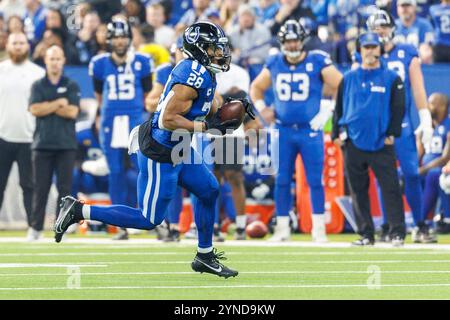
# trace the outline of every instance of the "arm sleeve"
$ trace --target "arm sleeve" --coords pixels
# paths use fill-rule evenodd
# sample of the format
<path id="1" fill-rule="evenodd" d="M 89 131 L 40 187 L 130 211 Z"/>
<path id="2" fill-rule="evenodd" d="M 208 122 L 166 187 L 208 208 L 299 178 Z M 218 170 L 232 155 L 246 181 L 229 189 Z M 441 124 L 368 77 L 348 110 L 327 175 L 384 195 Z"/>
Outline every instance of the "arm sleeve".
<path id="1" fill-rule="evenodd" d="M 400 137 L 402 128 L 401 126 L 405 110 L 405 90 L 404 85 L 400 77 L 397 77 L 393 83 L 391 87 L 390 108 L 391 114 L 390 123 L 386 132 L 386 136 L 391 136 Z"/>
<path id="2" fill-rule="evenodd" d="M 339 125 L 338 123 L 343 113 L 343 97 L 344 83 L 344 79 L 342 79 L 338 87 L 338 91 L 337 93 L 335 109 L 333 115 L 332 137 L 332 141 L 333 140 L 339 137 Z"/>
<path id="3" fill-rule="evenodd" d="M 152 87 L 152 79 L 151 75 L 148 75 L 148 76 L 141 78 L 141 82 L 144 93 L 147 93 L 151 91 Z"/>
<path id="4" fill-rule="evenodd" d="M 88 69 L 89 75 L 90 76 L 91 76 L 93 80 L 93 84 L 95 93 L 100 94 L 104 93 L 103 92 L 103 86 L 104 82 L 101 73 L 101 68 L 99 68 L 99 64 L 98 60 L 94 58 L 90 61 Z"/>

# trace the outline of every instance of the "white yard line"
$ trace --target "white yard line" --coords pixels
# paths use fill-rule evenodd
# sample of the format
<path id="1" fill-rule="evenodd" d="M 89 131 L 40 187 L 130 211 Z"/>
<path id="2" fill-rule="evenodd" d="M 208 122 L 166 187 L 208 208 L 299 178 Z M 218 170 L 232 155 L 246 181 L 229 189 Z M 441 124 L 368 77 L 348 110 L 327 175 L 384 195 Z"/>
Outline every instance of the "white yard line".
<path id="1" fill-rule="evenodd" d="M 364 288 L 369 289 L 367 284 L 328 284 L 306 285 L 298 284 L 300 285 L 256 285 L 244 284 L 242 285 L 223 285 L 189 286 L 109 286 L 87 287 L 72 288 L 66 287 L 30 287 L 14 288 L 0 287 L 0 291 L 41 291 L 64 290 L 82 291 L 83 290 L 142 290 L 167 289 L 171 290 L 176 289 L 186 290 L 187 289 L 247 289 L 251 288 L 260 289 L 268 289 L 279 288 L 283 289 L 296 288 L 301 288 L 305 289 L 309 288 L 313 289 L 328 288 Z M 425 288 L 436 287 L 450 287 L 450 283 L 433 283 L 431 284 L 380 284 L 378 288 L 399 287 L 421 287 Z"/>
<path id="2" fill-rule="evenodd" d="M 269 255 L 274 256 L 348 256 L 375 255 L 383 255 L 387 254 L 392 255 L 450 255 L 450 251 L 441 251 L 438 250 L 434 251 L 401 251 L 403 252 L 395 251 L 364 251 L 358 252 L 320 251 L 316 252 L 312 251 L 303 252 L 286 252 L 276 251 L 254 252 L 250 253 L 246 252 L 236 252 L 228 251 L 225 253 L 229 256 L 265 256 Z M 124 252 L 108 252 L 102 251 L 100 252 L 47 252 L 9 253 L 0 253 L 0 257 L 25 257 L 29 256 L 34 257 L 72 256 L 152 256 L 192 256 L 193 253 L 187 252 L 144 252 L 146 251 L 132 252 L 128 251 Z"/>
<path id="3" fill-rule="evenodd" d="M 74 264 L 66 263 L 62 264 L 58 263 L 0 263 L 0 269 L 3 268 L 60 268 L 77 267 L 81 268 L 82 267 L 108 267 L 108 265 L 104 264 L 86 264 L 72 263 Z"/>
<path id="4" fill-rule="evenodd" d="M 348 242 L 332 242 L 320 244 L 307 241 L 290 241 L 275 243 L 265 241 L 251 240 L 242 241 L 228 240 L 223 243 L 218 244 L 219 247 L 293 247 L 330 248 L 352 248 L 353 246 Z M 431 249 L 450 250 L 450 244 L 406 244 L 400 248 L 392 248 L 392 245 L 388 243 L 376 243 L 374 248 L 391 248 L 395 250 L 410 249 Z M 119 242 L 106 238 L 70 238 L 63 242 L 61 246 L 75 244 L 102 244 L 120 246 Z M 160 247 L 166 246 L 161 241 L 154 239 L 131 239 L 123 242 L 124 245 L 156 245 Z M 0 237 L 0 243 L 27 243 L 26 239 L 21 237 Z M 197 240 L 192 240 L 184 239 L 177 243 L 165 244 L 168 246 L 177 247 L 181 247 L 193 245 L 194 247 L 197 243 Z M 29 243 L 30 246 L 46 243 L 52 243 L 57 245 L 52 238 L 46 238 L 33 243 Z M 363 251 L 365 248 L 361 248 Z"/>
<path id="5" fill-rule="evenodd" d="M 278 260 L 255 260 L 235 261 L 237 260 L 230 261 L 230 265 L 243 264 L 293 264 L 297 265 L 304 264 L 312 265 L 319 264 L 391 264 L 421 263 L 450 263 L 450 260 L 351 260 L 347 261 L 335 260 L 306 260 L 302 261 L 296 260 Z M 82 263 L 82 264 L 87 266 L 96 265 L 127 265 L 131 264 L 140 265 L 160 265 L 183 264 L 190 264 L 193 260 L 159 261 L 112 261 L 80 262 L 80 261 L 72 263 L 66 261 L 57 263 L 60 265 L 64 265 L 75 266 Z"/>
<path id="6" fill-rule="evenodd" d="M 333 274 L 337 275 L 346 274 L 368 274 L 368 271 L 355 270 L 351 271 L 347 270 L 341 271 L 255 271 L 239 272 L 239 275 L 263 275 L 267 274 L 274 275 L 300 275 Z M 142 275 L 147 276 L 176 275 L 194 275 L 194 272 L 174 272 L 81 272 L 80 277 L 89 276 L 107 276 L 122 275 L 131 276 L 135 275 L 138 276 Z M 387 271 L 381 270 L 381 274 L 449 274 L 450 270 L 407 270 L 403 271 L 399 270 L 393 271 Z M 67 273 L 0 273 L 0 277 L 29 277 L 52 276 L 62 276 L 67 277 Z"/>

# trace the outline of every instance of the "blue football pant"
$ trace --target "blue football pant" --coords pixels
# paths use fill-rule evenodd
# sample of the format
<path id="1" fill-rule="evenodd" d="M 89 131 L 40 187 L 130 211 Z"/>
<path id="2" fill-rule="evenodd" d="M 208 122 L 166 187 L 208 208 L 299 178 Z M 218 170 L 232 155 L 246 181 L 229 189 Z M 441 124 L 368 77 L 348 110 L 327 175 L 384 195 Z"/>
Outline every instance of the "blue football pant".
<path id="1" fill-rule="evenodd" d="M 183 164 L 173 165 L 169 163 L 162 163 L 156 162 L 146 157 L 139 152 L 138 157 L 140 171 L 137 184 L 138 188 L 138 209 L 121 205 L 103 206 L 92 206 L 90 219 L 121 227 L 151 230 L 162 222 L 166 215 L 169 202 L 175 197 L 178 184 L 196 196 L 194 203 L 194 217 L 198 231 L 199 248 L 211 248 L 212 242 L 215 207 L 219 191 L 219 186 L 217 180 L 204 164 Z M 192 157 L 200 156 L 191 148 Z"/>
<path id="2" fill-rule="evenodd" d="M 110 172 L 108 176 L 108 189 L 112 204 L 124 204 L 132 206 L 136 206 L 136 202 L 132 203 L 127 202 L 128 187 L 125 164 L 126 159 L 129 158 L 130 162 L 137 171 L 138 165 L 136 154 L 129 156 L 126 148 L 111 148 L 113 116 L 102 116 L 100 134 L 100 142 L 102 150 L 106 158 Z M 129 116 L 129 130 L 131 131 L 135 127 L 142 123 L 142 116 Z"/>
<path id="3" fill-rule="evenodd" d="M 310 190 L 310 194 L 313 212 L 315 214 L 324 214 L 324 191 L 322 179 L 324 159 L 324 150 L 323 133 L 313 131 L 309 128 L 294 129 L 290 127 L 278 126 L 279 134 L 279 138 L 272 141 L 273 148 L 278 144 L 279 152 L 279 159 L 272 159 L 278 162 L 278 172 L 275 179 L 275 188 L 274 192 L 275 204 L 275 211 L 278 216 L 288 216 L 292 206 L 291 183 L 295 168 L 295 161 L 298 154 L 301 155 L 306 175 L 306 177 Z M 272 152 L 272 155 L 277 153 Z"/>

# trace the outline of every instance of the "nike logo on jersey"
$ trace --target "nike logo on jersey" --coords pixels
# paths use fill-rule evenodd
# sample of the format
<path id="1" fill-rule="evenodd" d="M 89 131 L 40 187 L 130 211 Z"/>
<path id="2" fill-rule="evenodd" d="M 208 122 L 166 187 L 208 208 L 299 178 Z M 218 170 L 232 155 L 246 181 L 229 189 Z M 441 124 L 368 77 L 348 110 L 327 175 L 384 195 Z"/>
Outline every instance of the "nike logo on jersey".
<path id="1" fill-rule="evenodd" d="M 308 134 L 310 135 L 309 136 L 312 138 L 317 136 L 318 134 L 318 132 L 312 132 Z"/>
<path id="2" fill-rule="evenodd" d="M 222 272 L 222 267 L 220 266 L 217 268 L 215 268 L 209 265 L 198 259 L 195 260 L 199 262 L 208 268 L 214 271 L 215 272 L 219 273 Z"/>

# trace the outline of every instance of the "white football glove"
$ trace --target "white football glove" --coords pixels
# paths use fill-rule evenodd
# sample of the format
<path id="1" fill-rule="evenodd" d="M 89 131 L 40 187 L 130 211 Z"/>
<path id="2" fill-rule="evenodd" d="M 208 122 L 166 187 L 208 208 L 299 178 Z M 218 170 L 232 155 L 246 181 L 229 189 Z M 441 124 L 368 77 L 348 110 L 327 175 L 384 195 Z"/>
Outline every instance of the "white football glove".
<path id="1" fill-rule="evenodd" d="M 270 191 L 270 189 L 266 184 L 262 183 L 262 184 L 256 187 L 252 190 L 252 195 L 254 199 L 259 200 L 263 200 L 267 195 Z"/>
<path id="2" fill-rule="evenodd" d="M 138 139 L 139 133 L 139 127 L 141 126 L 137 126 L 130 132 L 128 140 L 128 154 L 131 155 L 139 150 L 139 143 Z"/>
<path id="3" fill-rule="evenodd" d="M 428 145 L 431 141 L 433 134 L 434 130 L 432 124 L 432 119 L 430 111 L 426 108 L 427 109 L 421 109 L 418 111 L 420 120 L 420 124 L 418 128 L 416 129 L 415 134 L 422 134 L 421 141 L 424 146 Z"/>
<path id="4" fill-rule="evenodd" d="M 110 173 L 108 165 L 105 156 L 103 156 L 95 160 L 89 160 L 85 161 L 82 163 L 81 168 L 84 172 L 91 174 L 95 176 L 105 176 L 109 174 Z"/>
<path id="5" fill-rule="evenodd" d="M 322 99 L 320 105 L 320 109 L 316 116 L 310 121 L 310 125 L 311 129 L 315 131 L 322 130 L 328 120 L 332 115 L 334 110 L 335 104 L 334 100 L 330 100 Z"/>

